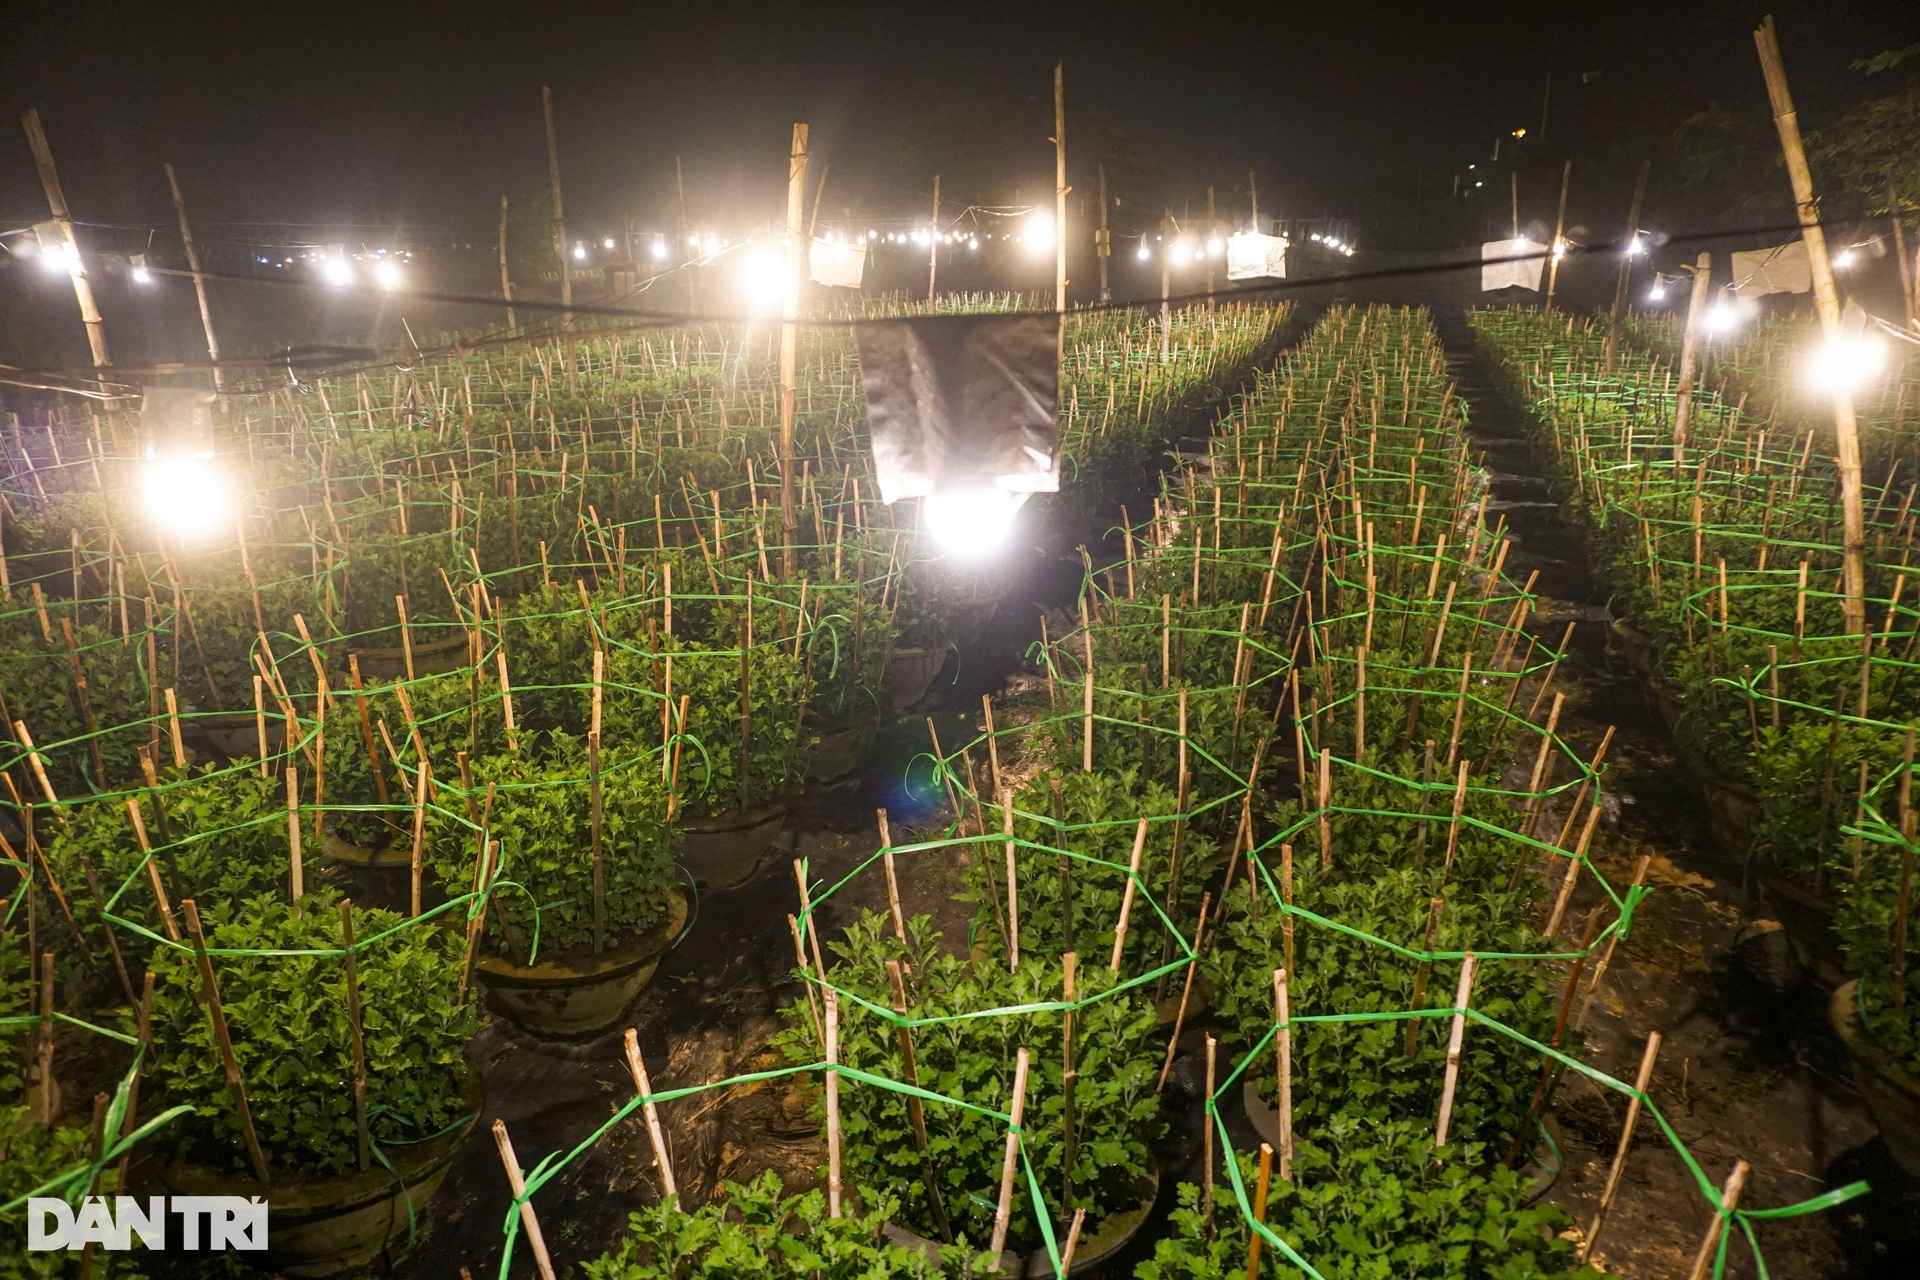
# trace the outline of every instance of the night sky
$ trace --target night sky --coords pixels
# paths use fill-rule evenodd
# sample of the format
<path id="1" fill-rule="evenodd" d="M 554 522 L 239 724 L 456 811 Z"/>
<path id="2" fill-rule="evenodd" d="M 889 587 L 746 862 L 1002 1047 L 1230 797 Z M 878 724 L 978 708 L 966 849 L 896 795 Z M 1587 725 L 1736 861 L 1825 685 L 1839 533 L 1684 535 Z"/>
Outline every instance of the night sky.
<path id="1" fill-rule="evenodd" d="M 1051 188 L 1050 67 L 1064 57 L 1073 114 L 1069 144 L 1098 137 L 1134 207 L 1199 200 L 1210 181 L 1225 208 L 1244 208 L 1246 169 L 1257 168 L 1266 212 L 1354 214 L 1411 193 L 1416 174 L 1431 192 L 1516 126 L 1538 131 L 1546 76 L 1554 80 L 1545 151 L 1597 155 L 1651 148 L 1712 97 L 1765 99 L 1749 33 L 1765 7 L 1713 3 L 1180 5 L 624 4 L 209 6 L 15 0 L 0 45 L 0 93 L 12 133 L 0 150 L 0 215 L 11 225 L 46 215 L 17 116 L 39 106 L 78 217 L 99 221 L 161 221 L 168 215 L 161 161 L 176 163 L 201 221 L 403 220 L 484 232 L 503 192 L 533 200 L 545 192 L 539 87 L 554 87 L 571 222 L 585 226 L 630 214 L 640 228 L 669 226 L 674 154 L 683 154 L 695 219 L 763 219 L 776 211 L 789 123 L 810 121 L 817 160 L 834 166 L 824 209 L 895 207 L 944 169 L 949 200 L 1004 204 Z M 1912 2 L 1796 3 L 1775 6 L 1790 73 L 1808 120 L 1863 87 L 1850 61 L 1920 39 L 1920 6 Z"/>

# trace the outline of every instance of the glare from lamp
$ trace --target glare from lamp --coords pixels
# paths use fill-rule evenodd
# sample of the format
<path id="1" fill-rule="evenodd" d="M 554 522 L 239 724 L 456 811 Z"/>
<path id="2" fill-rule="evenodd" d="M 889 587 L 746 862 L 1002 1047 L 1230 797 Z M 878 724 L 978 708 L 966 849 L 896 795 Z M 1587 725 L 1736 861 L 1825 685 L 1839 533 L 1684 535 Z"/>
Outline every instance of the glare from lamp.
<path id="1" fill-rule="evenodd" d="M 576 261 L 584 261 L 588 255 L 584 243 L 577 243 L 574 247 L 573 252 L 573 256 Z"/>
<path id="2" fill-rule="evenodd" d="M 1626 248 L 1626 255 L 1630 258 L 1644 252 L 1644 245 L 1641 237 L 1636 234 L 1630 240 Z"/>
<path id="3" fill-rule="evenodd" d="M 1666 290 L 1664 284 L 1660 282 L 1656 282 L 1649 291 L 1648 296 L 1649 300 L 1657 302 L 1664 300 L 1666 296 Z"/>
<path id="4" fill-rule="evenodd" d="M 1208 242 L 1207 251 L 1211 256 L 1218 256 L 1224 251 L 1224 243 L 1220 238 L 1214 237 Z"/>
<path id="5" fill-rule="evenodd" d="M 663 259 L 667 256 L 668 250 L 667 244 L 664 238 L 658 238 L 653 243 L 651 252 L 654 259 Z"/>
<path id="6" fill-rule="evenodd" d="M 784 264 L 781 256 L 768 247 L 760 247 L 752 250 L 743 257 L 741 272 L 741 285 L 752 306 L 757 310 L 767 311 L 779 308 L 784 298 L 785 282 Z"/>
<path id="7" fill-rule="evenodd" d="M 151 283 L 153 278 L 151 273 L 145 266 L 133 268 L 130 274 L 133 281 L 142 285 Z"/>
<path id="8" fill-rule="evenodd" d="M 1738 309 L 1723 300 L 1709 308 L 1704 317 L 1704 326 L 1709 333 L 1723 333 L 1731 331 L 1738 324 L 1740 317 Z"/>
<path id="9" fill-rule="evenodd" d="M 375 268 L 375 281 L 381 288 L 391 290 L 399 288 L 402 283 L 402 274 L 397 262 L 382 260 Z"/>
<path id="10" fill-rule="evenodd" d="M 615 246 L 615 242 L 611 237 L 603 239 L 603 247 L 607 249 L 613 249 Z"/>
<path id="11" fill-rule="evenodd" d="M 1137 252 L 1137 257 L 1141 260 L 1146 260 L 1150 258 L 1151 252 L 1147 244 L 1143 240 Z"/>
<path id="12" fill-rule="evenodd" d="M 990 555 L 1005 543 L 1020 504 L 1018 496 L 995 486 L 980 485 L 955 492 L 932 494 L 924 500 L 923 515 L 927 529 L 944 549 L 959 559 L 979 559 Z"/>
<path id="13" fill-rule="evenodd" d="M 80 271 L 80 261 L 75 246 L 70 242 L 63 242 L 50 251 L 40 255 L 41 264 L 50 272 L 65 272 L 71 275 L 78 275 Z"/>
<path id="14" fill-rule="evenodd" d="M 1051 247 L 1054 241 L 1055 230 L 1051 216 L 1043 211 L 1037 211 L 1028 215 L 1024 229 L 1024 237 L 1027 243 L 1037 249 Z"/>
<path id="15" fill-rule="evenodd" d="M 1842 335 L 1825 341 L 1814 353 L 1809 364 L 1810 380 L 1817 389 L 1828 394 L 1841 394 L 1855 391 L 1871 380 L 1884 369 L 1888 353 L 1885 342 L 1875 337 Z"/>
<path id="16" fill-rule="evenodd" d="M 210 457 L 193 454 L 149 455 L 141 471 L 142 504 L 149 518 L 168 536 L 189 540 L 232 527 L 232 499 L 226 479 Z"/>
<path id="17" fill-rule="evenodd" d="M 321 259 L 320 269 L 323 280 L 329 285 L 344 286 L 352 283 L 354 278 L 352 268 L 344 258 L 329 257 Z"/>
<path id="18" fill-rule="evenodd" d="M 1832 266 L 1836 269 L 1843 270 L 1850 268 L 1854 261 L 1854 252 L 1850 249 L 1844 249 L 1834 257 Z"/>

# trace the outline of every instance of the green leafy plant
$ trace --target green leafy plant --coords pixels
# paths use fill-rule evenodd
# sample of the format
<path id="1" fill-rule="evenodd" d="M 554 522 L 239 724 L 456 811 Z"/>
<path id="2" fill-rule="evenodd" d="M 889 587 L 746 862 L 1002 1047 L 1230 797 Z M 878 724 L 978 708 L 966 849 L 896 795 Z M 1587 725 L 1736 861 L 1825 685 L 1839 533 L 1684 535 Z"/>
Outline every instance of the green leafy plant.
<path id="1" fill-rule="evenodd" d="M 303 1174 L 334 1175 L 354 1164 L 357 1149 L 341 923 L 336 894 L 321 890 L 292 905 L 272 896 L 205 906 L 202 912 L 213 967 L 254 1122 L 270 1167 Z M 461 1054 L 476 1025 L 473 1006 L 458 999 L 463 949 L 459 937 L 425 926 L 404 927 L 406 918 L 382 909 L 355 913 L 359 991 L 365 1048 L 369 1130 L 374 1144 L 389 1147 L 430 1138 L 465 1115 L 461 1082 L 469 1070 Z M 249 1168 L 240 1123 L 231 1101 L 195 963 L 182 956 L 179 963 L 160 965 L 151 1016 L 155 1055 L 147 1074 L 169 1104 L 191 1104 L 197 1111 L 158 1138 L 179 1156 L 239 1171 Z"/>

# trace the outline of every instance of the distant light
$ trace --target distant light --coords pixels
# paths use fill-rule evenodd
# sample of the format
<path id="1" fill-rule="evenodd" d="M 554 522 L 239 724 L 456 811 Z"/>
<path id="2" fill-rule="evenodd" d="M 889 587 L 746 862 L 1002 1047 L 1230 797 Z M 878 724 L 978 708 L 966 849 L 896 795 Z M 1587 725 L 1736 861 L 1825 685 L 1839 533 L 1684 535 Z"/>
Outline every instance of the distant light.
<path id="1" fill-rule="evenodd" d="M 1833 258 L 1833 268 L 1841 270 L 1846 270 L 1854 263 L 1855 256 L 1851 248 L 1842 250 Z"/>
<path id="2" fill-rule="evenodd" d="M 130 257 L 131 267 L 131 277 L 134 282 L 141 284 L 150 284 L 153 278 L 146 264 L 145 254 L 135 254 Z"/>
<path id="3" fill-rule="evenodd" d="M 1868 382 L 1884 368 L 1888 354 L 1885 342 L 1875 337 L 1841 335 L 1824 342 L 1812 356 L 1808 368 L 1810 379 L 1817 389 L 1830 394 L 1852 392 Z"/>
<path id="4" fill-rule="evenodd" d="M 1150 258 L 1151 252 L 1143 237 L 1143 239 L 1137 251 L 1137 257 L 1141 260 L 1146 260 Z"/>
<path id="5" fill-rule="evenodd" d="M 1649 300 L 1657 302 L 1663 300 L 1666 296 L 1666 290 L 1663 282 L 1656 281 L 1649 291 L 1648 296 Z"/>
<path id="6" fill-rule="evenodd" d="M 573 250 L 573 257 L 578 261 L 584 261 L 587 256 L 587 251 L 584 243 L 576 243 Z"/>
<path id="7" fill-rule="evenodd" d="M 1565 257 L 1567 250 L 1567 246 L 1564 240 L 1556 239 L 1551 250 L 1551 255 L 1555 260 Z"/>
<path id="8" fill-rule="evenodd" d="M 1036 210 L 1027 216 L 1023 229 L 1023 240 L 1036 249 L 1051 247 L 1055 238 L 1055 228 L 1051 216 L 1043 211 Z"/>
<path id="9" fill-rule="evenodd" d="M 41 254 L 40 259 L 44 268 L 50 272 L 65 272 L 71 275 L 78 275 L 81 270 L 80 260 L 75 245 L 69 241 L 62 241 L 51 250 Z"/>
<path id="10" fill-rule="evenodd" d="M 402 273 L 397 262 L 383 260 L 376 265 L 374 273 L 376 283 L 382 288 L 390 290 L 399 288 L 402 283 Z"/>
<path id="11" fill-rule="evenodd" d="M 1632 257 L 1644 252 L 1644 244 L 1642 238 L 1637 234 L 1630 239 L 1626 249 L 1626 256 Z"/>
<path id="12" fill-rule="evenodd" d="M 1479 188 L 1484 186 L 1484 182 L 1476 180 L 1474 184 L 1475 188 Z"/>
<path id="13" fill-rule="evenodd" d="M 777 310 L 783 301 L 786 283 L 783 256 L 770 248 L 763 246 L 751 250 L 743 256 L 741 271 L 741 284 L 755 310 Z"/>
<path id="14" fill-rule="evenodd" d="M 1209 240 L 1207 247 L 1207 252 L 1213 256 L 1218 256 L 1224 251 L 1224 243 L 1220 238 L 1216 237 Z"/>
<path id="15" fill-rule="evenodd" d="M 320 267 L 323 280 L 328 284 L 336 286 L 343 286 L 353 283 L 354 275 L 352 268 L 344 258 L 329 257 L 321 258 Z"/>
<path id="16" fill-rule="evenodd" d="M 970 249 L 977 250 L 980 248 L 980 242 L 976 235 L 975 237 L 969 237 L 968 242 Z"/>
<path id="17" fill-rule="evenodd" d="M 665 237 L 661 236 L 654 239 L 651 249 L 652 256 L 657 259 L 665 259 L 668 254 L 668 247 Z"/>
<path id="18" fill-rule="evenodd" d="M 1705 328 L 1711 333 L 1727 333 L 1737 326 L 1741 318 L 1739 309 L 1732 304 L 1723 300 L 1710 307 L 1704 317 Z"/>
<path id="19" fill-rule="evenodd" d="M 1004 543 L 1020 505 L 1019 496 L 1000 488 L 983 486 L 956 493 L 934 494 L 925 499 L 923 513 L 928 530 L 943 547 L 958 558 L 977 559 L 992 553 Z"/>
<path id="20" fill-rule="evenodd" d="M 232 529 L 231 498 L 227 481 L 210 457 L 192 454 L 149 455 L 141 471 L 142 503 L 149 517 L 173 537 L 191 537 L 217 531 Z"/>
<path id="21" fill-rule="evenodd" d="M 615 247 L 615 242 L 611 237 L 603 239 L 603 247 L 610 250 Z"/>
<path id="22" fill-rule="evenodd" d="M 689 247 L 693 250 L 698 251 L 700 247 L 700 238 L 696 235 L 689 237 Z"/>
<path id="23" fill-rule="evenodd" d="M 1517 139 L 1525 137 L 1527 132 L 1526 128 L 1520 128 L 1512 131 L 1512 136 Z"/>

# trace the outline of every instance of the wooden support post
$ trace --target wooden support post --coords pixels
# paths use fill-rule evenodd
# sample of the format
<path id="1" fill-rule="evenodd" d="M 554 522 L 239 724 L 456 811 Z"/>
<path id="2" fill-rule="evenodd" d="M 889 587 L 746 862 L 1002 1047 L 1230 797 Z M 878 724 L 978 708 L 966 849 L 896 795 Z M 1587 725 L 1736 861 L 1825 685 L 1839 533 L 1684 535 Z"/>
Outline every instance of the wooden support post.
<path id="1" fill-rule="evenodd" d="M 69 210 L 37 109 L 31 107 L 23 118 L 23 123 L 53 219 L 57 225 L 78 306 L 87 334 L 94 368 L 111 366 L 102 318 L 95 301 L 85 263 L 78 246 L 73 219 Z"/>
<path id="2" fill-rule="evenodd" d="M 996 1263 L 1004 1249 L 1009 1223 L 1020 1148 L 1030 1061 L 1029 1051 L 1022 1046 L 1017 1052 L 1010 1111 L 1010 1126 L 1005 1142 L 1001 1181 L 988 1254 Z"/>
<path id="3" fill-rule="evenodd" d="M 838 1042 L 839 1027 L 838 992 L 828 985 L 823 992 L 825 1011 L 825 1101 L 828 1156 L 828 1194 L 829 1216 L 836 1219 L 842 1216 L 842 1149 L 839 1101 Z"/>
<path id="4" fill-rule="evenodd" d="M 934 174 L 933 179 L 932 218 L 930 225 L 929 244 L 929 271 L 928 302 L 932 302 L 936 295 L 938 252 L 940 240 L 940 175 Z"/>
<path id="5" fill-rule="evenodd" d="M 1824 339 L 1831 343 L 1841 338 L 1841 312 L 1819 208 L 1772 18 L 1768 15 L 1754 34 L 1792 188 L 1798 218 L 1806 245 L 1815 304 Z M 1833 395 L 1837 471 L 1843 512 L 1843 610 L 1849 635 L 1865 631 L 1865 532 L 1859 444 L 1852 395 L 1843 391 Z"/>
<path id="6" fill-rule="evenodd" d="M 779 397 L 780 417 L 778 450 L 781 479 L 782 578 L 791 582 L 797 575 L 795 555 L 797 520 L 794 442 L 797 384 L 798 327 L 793 322 L 799 316 L 802 284 L 807 272 L 808 242 L 803 224 L 805 187 L 809 156 L 809 129 L 806 123 L 793 124 L 787 189 L 785 273 L 782 308 L 783 321 L 779 353 Z"/>
<path id="7" fill-rule="evenodd" d="M 652 1089 L 638 1042 L 637 1029 L 629 1028 L 624 1035 L 623 1042 L 626 1060 L 634 1080 L 637 1093 L 643 1099 L 642 1106 L 649 1138 L 661 1179 L 664 1201 L 677 1207 L 677 1187 L 657 1107 L 651 1097 Z"/>
<path id="8" fill-rule="evenodd" d="M 558 263 L 563 308 L 562 327 L 568 330 L 572 328 L 570 266 L 558 156 L 553 102 L 550 87 L 543 85 L 542 96 L 553 221 L 553 241 Z"/>
<path id="9" fill-rule="evenodd" d="M 256 1179 L 264 1184 L 272 1181 L 252 1118 L 244 1083 L 239 1070 L 197 906 L 193 898 L 185 898 L 181 905 L 201 980 L 203 992 L 231 1099 L 241 1122 L 245 1144 Z"/>
<path id="10" fill-rule="evenodd" d="M 1004 836 L 1007 886 L 1007 936 L 1009 972 L 1017 971 L 1019 959 L 1018 879 L 1016 858 L 1017 846 L 1014 837 L 1014 820 L 1013 793 L 1009 788 L 999 792 Z"/>
<path id="11" fill-rule="evenodd" d="M 358 1164 L 361 1171 L 371 1168 L 371 1149 L 367 1109 L 366 1065 L 358 982 L 357 958 L 351 900 L 343 898 L 339 904 L 341 922 L 343 957 L 346 981 L 346 1001 L 352 1064 L 352 1088 L 354 1105 Z"/>
<path id="12" fill-rule="evenodd" d="M 1650 1081 L 1661 1042 L 1658 1031 L 1649 1033 L 1618 1144 L 1598 1207 L 1580 1245 L 1576 1260 L 1583 1262 L 1590 1258 L 1620 1183 L 1633 1142 L 1640 1114 Z"/>
<path id="13" fill-rule="evenodd" d="M 877 820 L 881 842 L 883 863 L 891 918 L 896 937 L 904 944 L 908 941 L 893 852 L 887 811 L 883 808 L 877 811 Z"/>
<path id="14" fill-rule="evenodd" d="M 906 1101 L 920 1159 L 922 1179 L 940 1236 L 945 1243 L 952 1243 L 952 1233 L 929 1152 L 930 1143 L 921 1099 L 908 1093 Z M 893 994 L 893 1010 L 903 1020 L 897 1024 L 906 1084 L 918 1089 L 920 1081 L 910 1027 L 906 1025 L 909 1009 L 902 967 L 898 960 L 888 960 L 887 967 Z"/>
<path id="15" fill-rule="evenodd" d="M 509 270 L 507 247 L 508 217 L 508 198 L 504 193 L 501 197 L 498 236 L 498 253 L 502 298 L 506 305 L 507 329 L 512 331 L 518 328 L 514 310 L 512 306 L 513 294 Z"/>
<path id="16" fill-rule="evenodd" d="M 1615 367 L 1631 279 L 1635 243 L 1639 232 L 1638 225 L 1650 169 L 1651 161 L 1643 161 L 1636 180 L 1626 231 L 1626 247 L 1622 253 L 1613 302 L 1610 312 L 1604 350 L 1603 373 L 1610 375 Z"/>
<path id="17" fill-rule="evenodd" d="M 1556 291 L 1558 271 L 1564 254 L 1564 235 L 1566 207 L 1570 181 L 1571 159 L 1564 161 L 1554 236 L 1551 242 L 1547 276 L 1547 286 L 1543 306 L 1543 314 L 1551 312 Z"/>
<path id="18" fill-rule="evenodd" d="M 1274 1151 L 1271 1145 L 1263 1142 L 1260 1148 L 1259 1168 L 1253 1211 L 1253 1224 L 1264 1225 L 1271 1183 Z M 1264 1240 L 1250 1224 L 1249 1232 L 1250 1240 L 1245 1275 L 1247 1280 L 1258 1280 L 1260 1259 Z M 1283 1171 L 1282 1180 L 1289 1180 L 1287 1174 Z"/>
<path id="19" fill-rule="evenodd" d="M 513 1197 L 517 1201 L 522 1227 L 534 1256 L 535 1262 L 542 1280 L 556 1280 L 556 1276 L 539 1221 L 527 1193 L 524 1177 L 516 1157 L 505 1121 L 496 1117 L 491 1128 Z"/>
<path id="20" fill-rule="evenodd" d="M 1273 974 L 1276 1022 L 1277 1088 L 1277 1128 L 1279 1140 L 1280 1172 L 1283 1181 L 1291 1181 L 1293 1156 L 1292 1059 L 1288 970 L 1276 969 Z"/>
<path id="21" fill-rule="evenodd" d="M 1059 348 L 1064 358 L 1064 330 L 1067 308 L 1067 197 L 1070 190 L 1067 181 L 1065 127 L 1064 63 L 1057 63 L 1054 72 L 1054 135 L 1056 170 L 1054 233 L 1056 254 L 1055 287 L 1055 309 L 1059 316 L 1060 338 Z"/>
<path id="22" fill-rule="evenodd" d="M 1465 1012 L 1470 1002 L 1477 960 L 1469 951 L 1463 959 L 1454 1005 L 1454 1012 L 1447 1051 L 1443 1087 L 1436 1127 L 1435 1146 L 1446 1146 L 1453 1104 L 1457 1088 L 1462 1045 L 1466 1022 Z"/>
<path id="23" fill-rule="evenodd" d="M 1149 819 L 1143 815 L 1138 821 L 1117 923 L 1110 965 L 1110 972 L 1117 977 L 1120 971 L 1131 910 L 1136 891 L 1140 867 L 1149 826 Z"/>
<path id="24" fill-rule="evenodd" d="M 1180 999 L 1162 1068 L 1156 1083 L 1156 1092 L 1162 1092 L 1169 1077 L 1190 1003 L 1200 955 L 1204 942 L 1211 896 L 1204 892 L 1196 926 L 1191 958 L 1188 965 Z"/>
<path id="25" fill-rule="evenodd" d="M 1692 269 L 1693 279 L 1683 334 L 1682 351 L 1674 410 L 1672 454 L 1676 475 L 1683 464 L 1691 419 L 1694 388 L 1700 364 L 1699 352 L 1710 290 L 1711 254 L 1700 252 Z"/>
<path id="26" fill-rule="evenodd" d="M 1720 1236 L 1732 1212 L 1737 1206 L 1750 1172 L 1750 1165 L 1744 1160 L 1738 1160 L 1724 1185 L 1718 1206 L 1689 1270 L 1687 1280 L 1704 1280 L 1713 1269 L 1711 1265 L 1716 1254 Z"/>

